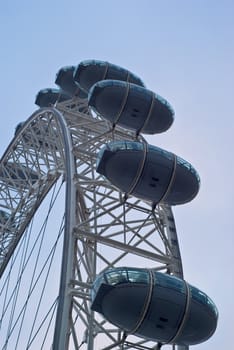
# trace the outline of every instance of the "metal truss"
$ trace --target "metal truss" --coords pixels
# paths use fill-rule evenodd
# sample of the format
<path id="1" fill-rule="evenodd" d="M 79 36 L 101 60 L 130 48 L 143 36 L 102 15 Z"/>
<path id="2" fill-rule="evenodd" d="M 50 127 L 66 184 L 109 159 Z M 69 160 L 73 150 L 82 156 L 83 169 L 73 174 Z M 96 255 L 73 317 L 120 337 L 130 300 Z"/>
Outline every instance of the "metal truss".
<path id="1" fill-rule="evenodd" d="M 35 213 L 53 185 L 61 176 L 66 185 L 64 242 L 61 260 L 61 278 L 52 349 L 56 350 L 73 349 L 101 350 L 114 349 L 159 349 L 160 345 L 124 333 L 119 329 L 110 324 L 99 315 L 90 310 L 90 289 L 95 276 L 109 267 L 120 266 L 135 266 L 152 268 L 183 277 L 182 265 L 173 213 L 169 206 L 161 204 L 154 207 L 149 203 L 123 193 L 96 172 L 97 155 L 102 146 L 112 140 L 137 140 L 146 142 L 142 136 L 119 127 L 114 127 L 96 115 L 91 114 L 85 101 L 77 98 L 60 104 L 52 108 L 41 109 L 33 114 L 23 125 L 7 149 L 1 160 L 0 167 L 0 207 L 9 214 L 8 221 L 1 222 L 0 241 L 0 276 L 4 272 L 9 260 Z M 169 349 L 176 348 L 170 344 Z M 177 347 L 181 350 L 188 347 Z"/>

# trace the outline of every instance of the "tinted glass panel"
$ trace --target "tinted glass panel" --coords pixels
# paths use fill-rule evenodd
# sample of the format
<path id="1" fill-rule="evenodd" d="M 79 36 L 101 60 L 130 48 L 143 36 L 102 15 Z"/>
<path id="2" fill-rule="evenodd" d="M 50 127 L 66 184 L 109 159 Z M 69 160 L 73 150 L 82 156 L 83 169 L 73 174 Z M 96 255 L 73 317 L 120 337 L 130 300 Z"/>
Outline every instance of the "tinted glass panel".
<path id="1" fill-rule="evenodd" d="M 197 177 L 199 183 L 200 183 L 200 179 L 198 174 L 197 172 L 190 163 L 186 161 L 182 158 L 178 156 L 176 156 L 177 158 L 177 163 L 188 169 L 189 171 Z"/>
<path id="2" fill-rule="evenodd" d="M 174 111 L 170 104 L 169 104 L 167 100 L 164 99 L 164 98 L 157 94 L 155 94 L 156 98 L 163 104 L 167 106 L 167 107 L 172 113 L 173 115 L 174 113 Z"/>
<path id="3" fill-rule="evenodd" d="M 125 268 L 117 268 L 119 269 L 114 269 L 106 272 L 105 275 L 106 280 L 109 284 L 113 285 L 126 282 L 127 283 L 148 283 L 149 281 L 149 272 L 146 270 L 141 269 Z"/>
<path id="4" fill-rule="evenodd" d="M 129 282 L 142 283 L 148 283 L 149 281 L 149 272 L 144 270 L 140 270 L 128 269 L 128 276 Z"/>
<path id="5" fill-rule="evenodd" d="M 218 310 L 216 306 L 212 300 L 207 296 L 207 303 L 214 311 L 217 317 L 218 317 Z"/>
<path id="6" fill-rule="evenodd" d="M 174 154 L 158 147 L 153 145 L 148 145 L 148 147 L 149 151 L 153 151 L 154 152 L 159 153 L 165 157 L 166 158 L 170 160 L 173 160 L 174 158 Z"/>
<path id="7" fill-rule="evenodd" d="M 101 275 L 97 276 L 93 284 L 91 291 L 91 298 L 93 301 L 95 297 L 101 284 L 104 283 L 105 283 L 104 276 L 102 273 Z"/>
<path id="8" fill-rule="evenodd" d="M 105 150 L 109 150 L 113 152 L 120 150 L 143 150 L 143 144 L 139 142 L 123 141 L 116 141 L 118 142 L 113 142 L 109 143 L 102 148 L 99 152 L 97 158 L 97 168 L 99 164 L 105 151 Z"/>
<path id="9" fill-rule="evenodd" d="M 113 270 L 105 273 L 106 281 L 107 279 L 108 284 L 114 285 L 119 283 L 128 282 L 127 271 L 125 270 Z"/>
<path id="10" fill-rule="evenodd" d="M 190 289 L 192 296 L 192 298 L 201 303 L 205 305 L 207 305 L 211 307 L 215 313 L 217 315 L 218 315 L 218 311 L 213 301 L 203 292 L 197 288 L 193 286 L 190 285 Z"/>
<path id="11" fill-rule="evenodd" d="M 160 286 L 172 289 L 179 291 L 183 293 L 186 293 L 186 289 L 185 282 L 181 279 L 177 278 L 177 277 L 161 273 L 156 272 L 155 275 L 155 284 Z"/>

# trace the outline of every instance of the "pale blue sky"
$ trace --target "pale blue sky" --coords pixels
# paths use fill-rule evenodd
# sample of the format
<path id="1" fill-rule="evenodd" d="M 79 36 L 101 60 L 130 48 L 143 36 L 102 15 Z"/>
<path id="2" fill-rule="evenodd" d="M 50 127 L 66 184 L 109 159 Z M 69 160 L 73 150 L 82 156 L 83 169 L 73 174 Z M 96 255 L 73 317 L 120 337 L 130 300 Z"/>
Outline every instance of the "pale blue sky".
<path id="1" fill-rule="evenodd" d="M 233 266 L 234 230 L 233 220 L 234 176 L 233 155 L 234 113 L 232 107 L 234 96 L 234 0 L 143 0 L 96 1 L 54 0 L 1 1 L 0 20 L 1 63 L 0 68 L 1 82 L 0 86 L 1 116 L 2 125 L 0 150 L 2 154 L 14 134 L 14 129 L 18 122 L 27 118 L 36 108 L 34 102 L 36 93 L 42 88 L 53 87 L 56 73 L 60 67 L 67 65 L 76 65 L 82 60 L 92 58 L 110 61 L 127 68 L 139 75 L 148 87 L 168 100 L 176 111 L 174 126 L 167 133 L 149 138 L 149 142 L 175 152 L 192 163 L 201 176 L 201 190 L 196 199 L 189 204 L 174 208 L 186 279 L 206 292 L 213 298 L 219 308 L 220 316 L 218 328 L 212 339 L 193 349 L 206 350 L 231 349 L 234 318 L 234 287 Z"/>

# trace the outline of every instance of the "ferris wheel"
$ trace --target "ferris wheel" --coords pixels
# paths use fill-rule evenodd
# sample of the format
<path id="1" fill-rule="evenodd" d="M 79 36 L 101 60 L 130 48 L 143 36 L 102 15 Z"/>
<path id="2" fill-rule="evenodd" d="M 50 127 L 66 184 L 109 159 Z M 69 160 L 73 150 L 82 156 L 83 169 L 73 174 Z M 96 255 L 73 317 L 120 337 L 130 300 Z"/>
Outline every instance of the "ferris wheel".
<path id="1" fill-rule="evenodd" d="M 187 350 L 189 346 L 207 340 L 216 330 L 218 314 L 213 301 L 204 293 L 184 280 L 180 253 L 175 223 L 171 206 L 185 203 L 193 199 L 199 190 L 199 176 L 190 163 L 172 153 L 148 143 L 142 134 L 154 134 L 165 131 L 172 125 L 174 112 L 167 101 L 146 88 L 140 78 L 125 69 L 106 62 L 92 60 L 81 62 L 77 67 L 71 66 L 61 68 L 55 78 L 59 89 L 44 89 L 37 94 L 36 103 L 40 108 L 29 118 L 17 126 L 14 137 L 5 152 L 0 162 L 0 349 L 106 350 L 111 349 L 172 349 Z"/>

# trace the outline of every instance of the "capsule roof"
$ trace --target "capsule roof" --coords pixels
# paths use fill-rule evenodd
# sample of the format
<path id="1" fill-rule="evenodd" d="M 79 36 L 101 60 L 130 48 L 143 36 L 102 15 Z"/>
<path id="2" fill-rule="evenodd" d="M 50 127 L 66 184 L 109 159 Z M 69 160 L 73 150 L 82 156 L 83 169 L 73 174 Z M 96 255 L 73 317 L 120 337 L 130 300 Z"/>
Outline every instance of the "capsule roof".
<path id="1" fill-rule="evenodd" d="M 133 333 L 140 337 L 150 340 L 161 342 L 187 346 L 197 344 L 203 342 L 212 336 L 217 326 L 218 314 L 217 308 L 211 299 L 202 291 L 190 285 L 182 279 L 152 270 L 126 267 L 110 269 L 100 274 L 94 282 L 91 294 L 92 303 L 91 308 L 100 313 L 110 322 L 129 333 Z"/>
<path id="2" fill-rule="evenodd" d="M 40 107 L 48 107 L 52 106 L 56 103 L 63 102 L 70 99 L 71 97 L 67 93 L 63 91 L 58 89 L 47 88 L 39 91 L 36 97 L 35 104 L 39 106 Z"/>
<path id="3" fill-rule="evenodd" d="M 96 83 L 91 89 L 89 95 L 89 105 L 99 114 L 104 118 L 110 121 L 113 125 L 118 124 L 123 127 L 135 130 L 138 133 L 154 134 L 164 132 L 172 125 L 174 118 L 174 112 L 171 106 L 165 99 L 151 91 L 141 86 L 127 82 L 114 80 L 107 80 Z"/>
<path id="4" fill-rule="evenodd" d="M 80 86 L 84 91 L 88 93 L 90 89 L 93 85 L 99 81 L 109 79 L 119 80 L 123 81 L 127 81 L 136 84 L 140 86 L 144 86 L 144 84 L 139 77 L 128 70 L 117 65 L 108 62 L 97 60 L 86 60 L 81 62 L 76 68 L 74 75 L 74 79 Z"/>
<path id="5" fill-rule="evenodd" d="M 76 82 L 75 82 L 73 77 L 75 69 L 75 66 L 65 66 L 60 69 L 57 74 L 56 77 L 55 83 L 64 91 L 72 97 L 75 96 L 82 98 L 82 99 L 87 98 L 87 93 L 84 92 Z"/>
<path id="6" fill-rule="evenodd" d="M 198 192 L 200 183 L 199 177 L 196 171 L 190 163 L 172 153 L 155 146 L 131 141 L 119 141 L 115 142 L 111 142 L 104 146 L 100 151 L 97 158 L 97 172 L 103 175 L 115 186 L 125 193 L 149 201 L 155 204 L 162 202 L 166 203 L 170 205 L 182 204 L 192 200 Z"/>

